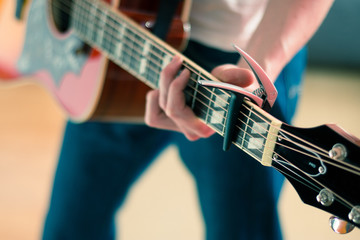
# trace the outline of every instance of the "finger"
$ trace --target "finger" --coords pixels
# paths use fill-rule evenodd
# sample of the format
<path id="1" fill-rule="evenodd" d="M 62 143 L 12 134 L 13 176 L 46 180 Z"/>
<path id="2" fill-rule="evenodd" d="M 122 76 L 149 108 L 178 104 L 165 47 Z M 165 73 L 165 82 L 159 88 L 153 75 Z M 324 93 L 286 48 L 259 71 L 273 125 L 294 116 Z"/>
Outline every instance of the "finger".
<path id="1" fill-rule="evenodd" d="M 187 127 L 180 128 L 164 113 L 158 104 L 159 92 L 158 90 L 154 90 L 149 92 L 148 92 L 147 96 L 145 116 L 145 122 L 148 126 L 170 130 L 181 132 L 186 136 L 186 138 L 192 141 L 198 140 L 201 137 L 208 137 L 211 135 L 209 134 L 200 134 L 194 133 L 186 128 Z"/>
<path id="2" fill-rule="evenodd" d="M 182 59 L 178 56 L 174 56 L 172 60 L 162 71 L 160 75 L 159 86 L 160 93 L 159 102 L 160 107 L 164 109 L 166 108 L 167 101 L 168 89 L 170 84 L 177 75 L 181 66 L 182 62 Z"/>
<path id="3" fill-rule="evenodd" d="M 226 83 L 230 83 L 244 88 L 251 85 L 251 84 L 255 83 L 256 79 L 254 75 L 251 70 L 242 68 L 239 68 L 238 66 L 230 64 L 224 64 L 226 65 L 221 65 L 217 67 L 212 70 L 212 74 L 220 80 L 226 82 Z"/>
<path id="4" fill-rule="evenodd" d="M 178 127 L 185 135 L 189 140 L 196 140 L 201 137 L 202 138 L 206 138 L 212 135 L 215 132 L 210 128 L 198 118 L 196 116 L 193 111 L 190 107 L 186 105 L 184 91 L 187 85 L 190 74 L 189 70 L 185 69 L 171 84 L 169 88 L 169 96 L 167 106 L 165 111 L 168 116 L 175 122 Z"/>
<path id="5" fill-rule="evenodd" d="M 164 112 L 159 105 L 159 90 L 152 90 L 147 93 L 146 98 L 145 123 L 149 126 L 157 128 L 161 128 L 169 130 L 180 131 L 180 130 L 176 125 Z"/>

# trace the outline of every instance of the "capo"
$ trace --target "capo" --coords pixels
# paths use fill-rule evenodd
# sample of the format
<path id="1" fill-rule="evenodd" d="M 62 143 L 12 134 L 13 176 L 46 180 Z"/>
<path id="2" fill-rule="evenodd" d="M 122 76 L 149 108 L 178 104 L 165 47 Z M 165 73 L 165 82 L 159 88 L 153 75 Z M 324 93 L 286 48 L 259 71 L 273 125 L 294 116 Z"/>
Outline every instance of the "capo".
<path id="1" fill-rule="evenodd" d="M 250 92 L 241 87 L 231 84 L 222 82 L 203 80 L 198 80 L 198 84 L 205 86 L 219 88 L 226 90 L 229 90 L 231 95 L 228 112 L 228 115 L 225 128 L 223 148 L 224 151 L 228 150 L 231 144 L 233 138 L 234 132 L 235 121 L 236 121 L 240 112 L 239 110 L 242 104 L 244 97 L 246 97 L 263 109 L 268 112 L 269 112 L 273 105 L 276 99 L 277 95 L 277 91 L 273 83 L 269 78 L 265 72 L 257 62 L 244 51 L 235 45 L 234 47 L 240 55 L 247 63 L 251 69 L 255 76 L 259 84 L 259 88 L 252 92 Z"/>
<path id="2" fill-rule="evenodd" d="M 231 95 L 227 118 L 225 125 L 224 137 L 223 146 L 223 150 L 226 151 L 230 148 L 231 143 L 235 133 L 235 124 L 237 119 L 239 118 L 240 112 L 239 110 L 242 104 L 244 99 L 244 95 L 238 94 L 239 93 L 230 92 Z"/>
<path id="3" fill-rule="evenodd" d="M 234 48 L 247 63 L 251 69 L 255 76 L 260 87 L 252 92 L 250 92 L 241 87 L 231 84 L 222 82 L 203 80 L 197 80 L 200 85 L 218 88 L 238 93 L 247 97 L 256 104 L 263 109 L 268 112 L 269 112 L 273 105 L 276 99 L 277 95 L 277 91 L 273 83 L 267 75 L 266 73 L 256 61 L 244 51 L 240 48 L 234 44 Z"/>

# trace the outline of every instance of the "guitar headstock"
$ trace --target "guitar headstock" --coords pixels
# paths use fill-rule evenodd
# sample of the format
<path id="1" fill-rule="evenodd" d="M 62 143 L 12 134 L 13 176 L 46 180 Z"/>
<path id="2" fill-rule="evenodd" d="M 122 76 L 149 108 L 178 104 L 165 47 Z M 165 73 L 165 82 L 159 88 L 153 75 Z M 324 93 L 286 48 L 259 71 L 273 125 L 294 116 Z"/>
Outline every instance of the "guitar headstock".
<path id="1" fill-rule="evenodd" d="M 283 124 L 278 134 L 278 138 L 274 152 L 272 166 L 284 175 L 294 187 L 299 195 L 303 202 L 332 214 L 341 219 L 349 223 L 346 227 L 353 225 L 360 229 L 360 151 L 359 140 L 351 136 L 335 125 L 323 125 L 318 127 L 307 129 L 298 128 Z"/>

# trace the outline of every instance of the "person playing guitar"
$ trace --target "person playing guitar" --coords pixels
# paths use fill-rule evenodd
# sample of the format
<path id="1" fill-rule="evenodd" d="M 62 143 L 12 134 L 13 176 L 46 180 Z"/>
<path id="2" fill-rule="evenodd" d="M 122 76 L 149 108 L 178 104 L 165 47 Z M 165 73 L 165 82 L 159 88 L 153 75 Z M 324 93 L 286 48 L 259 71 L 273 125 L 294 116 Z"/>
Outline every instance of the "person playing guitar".
<path id="1" fill-rule="evenodd" d="M 251 136 L 242 138 L 245 151 L 232 147 L 226 151 L 222 150 L 223 140 L 221 136 L 212 134 L 225 124 L 223 117 L 228 110 L 223 102 L 222 94 L 216 89 L 206 92 L 196 91 L 203 73 L 207 71 L 220 80 L 252 91 L 258 87 L 251 71 L 244 69 L 245 63 L 233 46 L 246 50 L 263 68 L 277 88 L 278 96 L 269 113 L 283 123 L 290 123 L 295 111 L 306 61 L 306 44 L 322 22 L 332 4 L 332 0 L 298 0 L 292 1 L 270 0 L 181 0 L 183 20 L 189 15 L 190 37 L 181 56 L 155 37 L 136 27 L 125 15 L 133 19 L 138 18 L 140 12 L 148 12 L 167 2 L 132 0 L 111 1 L 89 0 L 32 0 L 29 17 L 33 25 L 28 27 L 24 48 L 18 61 L 16 70 L 7 71 L 3 76 L 12 76 L 37 73 L 37 77 L 44 79 L 42 83 L 50 88 L 75 121 L 67 122 L 54 182 L 50 204 L 44 227 L 43 239 L 115 239 L 115 213 L 123 204 L 131 187 L 162 150 L 170 144 L 176 144 L 183 162 L 194 178 L 204 219 L 206 239 L 282 239 L 281 230 L 276 208 L 283 177 L 271 169 L 259 167 L 258 163 L 252 159 L 262 144 L 263 129 L 272 118 L 249 108 L 244 114 L 250 116 L 243 134 Z M 130 96 L 140 94 L 145 102 L 145 90 L 136 90 L 114 66 L 116 64 L 158 89 L 148 92 L 145 121 L 150 127 L 143 123 L 100 121 L 102 115 L 112 116 L 120 111 L 118 107 L 111 108 L 115 103 L 124 102 L 128 111 L 134 110 Z M 111 85 L 101 85 L 102 94 L 84 94 L 89 89 L 97 89 L 99 75 L 111 80 Z M 189 79 L 195 79 L 190 96 L 182 95 Z M 44 72 L 36 59 L 49 59 L 43 63 L 52 71 Z M 47 24 L 58 30 L 52 37 L 47 34 Z M 96 108 L 82 107 L 89 101 L 100 107 Z M 51 16 L 50 21 L 41 28 L 43 17 Z M 151 29 L 152 21 L 144 21 L 140 25 Z M 208 102 L 206 110 L 196 107 L 204 101 Z M 33 51 L 35 44 L 41 41 L 40 51 Z M 156 25 L 168 24 L 160 18 Z M 70 100 L 65 99 L 62 95 L 71 95 Z M 215 128 L 208 128 L 204 123 L 209 124 Z M 68 34 L 73 30 L 75 37 Z M 259 124 L 253 125 L 250 120 Z M 121 88 L 127 90 L 120 93 Z M 155 129 L 160 128 L 174 131 Z"/>

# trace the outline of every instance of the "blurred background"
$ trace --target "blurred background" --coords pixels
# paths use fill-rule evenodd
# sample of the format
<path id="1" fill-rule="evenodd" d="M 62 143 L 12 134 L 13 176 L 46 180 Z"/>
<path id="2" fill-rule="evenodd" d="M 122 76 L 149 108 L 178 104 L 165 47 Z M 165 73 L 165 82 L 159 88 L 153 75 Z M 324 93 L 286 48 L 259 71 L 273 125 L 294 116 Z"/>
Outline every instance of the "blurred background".
<path id="1" fill-rule="evenodd" d="M 8 86 L 0 82 L 0 239 L 9 240 L 31 240 L 40 239 L 44 215 L 46 211 L 65 120 L 66 116 L 44 89 L 31 83 L 19 86 Z M 360 48 L 359 44 L 360 34 L 358 9 L 360 9 L 360 2 L 353 0 L 337 0 L 324 23 L 309 44 L 309 66 L 306 72 L 303 93 L 294 124 L 295 126 L 308 128 L 327 123 L 336 123 L 355 136 L 360 137 L 360 108 Z M 203 226 L 193 181 L 180 160 L 175 147 L 169 147 L 164 152 L 136 184 L 123 208 L 118 215 L 119 239 L 189 239 L 200 240 L 203 236 Z M 279 204 L 279 209 L 285 240 L 319 239 L 317 240 L 347 239 L 351 240 L 360 239 L 360 230 L 356 229 L 347 235 L 340 235 L 333 233 L 328 224 L 329 214 L 303 204 L 290 184 L 286 182 L 284 186 Z M 359 186 L 352 182 L 355 191 L 359 191 Z"/>

